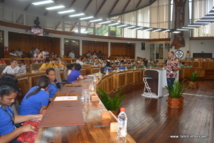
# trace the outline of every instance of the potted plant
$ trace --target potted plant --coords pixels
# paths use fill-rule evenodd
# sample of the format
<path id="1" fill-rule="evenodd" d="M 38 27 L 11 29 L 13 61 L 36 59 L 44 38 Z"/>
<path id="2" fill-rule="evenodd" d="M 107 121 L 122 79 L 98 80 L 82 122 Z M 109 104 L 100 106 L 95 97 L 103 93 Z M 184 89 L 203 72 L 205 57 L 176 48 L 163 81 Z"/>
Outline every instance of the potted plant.
<path id="1" fill-rule="evenodd" d="M 198 73 L 197 72 L 193 72 L 190 77 L 189 81 L 187 81 L 187 84 L 192 86 L 190 87 L 192 88 L 198 88 L 198 83 L 197 79 L 198 77 Z"/>
<path id="2" fill-rule="evenodd" d="M 113 112 L 111 113 L 113 113 L 117 116 L 119 113 L 119 109 L 122 101 L 124 97 L 124 95 L 121 95 L 121 90 L 113 96 L 112 97 L 103 90 L 104 89 L 98 88 L 98 94 L 100 95 L 100 99 L 108 111 L 109 110 Z"/>
<path id="3" fill-rule="evenodd" d="M 180 83 L 177 81 L 175 81 L 171 88 L 167 87 L 165 88 L 167 89 L 169 93 L 168 100 L 168 107 L 171 108 L 183 108 L 183 101 L 184 99 L 182 95 L 190 86 L 191 85 L 186 86 L 184 85 L 184 81 L 180 82 Z"/>

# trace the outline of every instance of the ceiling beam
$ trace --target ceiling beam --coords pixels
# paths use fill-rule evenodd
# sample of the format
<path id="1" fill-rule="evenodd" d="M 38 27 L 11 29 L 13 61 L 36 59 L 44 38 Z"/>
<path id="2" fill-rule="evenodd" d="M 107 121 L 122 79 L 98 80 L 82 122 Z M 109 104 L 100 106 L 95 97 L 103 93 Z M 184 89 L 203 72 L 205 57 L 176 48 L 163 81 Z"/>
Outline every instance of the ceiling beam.
<path id="1" fill-rule="evenodd" d="M 84 6 L 83 12 L 85 12 L 89 6 L 91 4 L 92 0 L 89 0 L 85 7 Z"/>
<path id="2" fill-rule="evenodd" d="M 24 9 L 24 11 L 26 11 L 30 8 L 31 4 L 32 3 L 30 3 L 26 5 Z"/>
<path id="3" fill-rule="evenodd" d="M 61 22 L 60 20 L 55 27 L 55 29 L 56 31 L 59 26 Z"/>
<path id="4" fill-rule="evenodd" d="M 128 0 L 122 11 L 122 13 L 125 12 L 125 11 L 127 7 L 131 1 L 132 0 Z"/>
<path id="5" fill-rule="evenodd" d="M 136 8 L 138 8 L 140 4 L 142 1 L 143 0 L 139 0 L 136 6 Z"/>
<path id="6" fill-rule="evenodd" d="M 118 4 L 119 0 L 116 0 L 116 1 L 111 9 L 108 14 L 108 15 L 112 15 L 111 14 L 116 6 Z"/>
<path id="7" fill-rule="evenodd" d="M 74 29 L 78 22 L 77 20 L 71 28 L 70 27 L 70 32 Z"/>
<path id="8" fill-rule="evenodd" d="M 98 9 L 95 14 L 95 18 L 96 17 L 104 5 L 106 1 L 107 0 L 103 0 L 103 1 Z"/>
<path id="9" fill-rule="evenodd" d="M 76 0 L 73 0 L 70 5 L 70 8 L 75 4 Z"/>

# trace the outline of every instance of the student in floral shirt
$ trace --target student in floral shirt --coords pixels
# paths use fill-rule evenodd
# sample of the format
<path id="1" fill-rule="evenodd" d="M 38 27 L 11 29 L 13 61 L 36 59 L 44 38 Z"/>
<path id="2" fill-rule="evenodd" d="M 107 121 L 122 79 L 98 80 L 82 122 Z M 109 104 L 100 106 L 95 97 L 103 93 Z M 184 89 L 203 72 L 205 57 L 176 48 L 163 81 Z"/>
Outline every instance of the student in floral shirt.
<path id="1" fill-rule="evenodd" d="M 177 76 L 177 71 L 180 70 L 180 64 L 178 60 L 178 59 L 175 58 L 174 52 L 170 51 L 169 53 L 168 51 L 168 58 L 166 66 L 167 73 L 166 71 L 167 76 L 166 74 L 167 78 L 167 85 L 170 89 L 171 88 L 173 84 L 175 79 Z"/>

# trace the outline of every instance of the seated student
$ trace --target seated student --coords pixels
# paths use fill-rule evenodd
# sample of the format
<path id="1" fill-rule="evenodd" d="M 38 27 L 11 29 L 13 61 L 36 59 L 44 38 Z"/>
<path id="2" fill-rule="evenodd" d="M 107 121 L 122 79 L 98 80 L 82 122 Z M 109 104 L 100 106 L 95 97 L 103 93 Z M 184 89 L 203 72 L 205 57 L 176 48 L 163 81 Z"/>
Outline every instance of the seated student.
<path id="1" fill-rule="evenodd" d="M 125 70 L 127 68 L 124 66 L 124 62 L 121 62 L 119 68 L 119 70 Z"/>
<path id="2" fill-rule="evenodd" d="M 16 59 L 11 59 L 10 61 L 11 65 L 7 66 L 6 67 L 3 71 L 2 73 L 5 74 L 15 74 L 19 73 L 19 69 L 21 69 L 19 67 Z"/>
<path id="3" fill-rule="evenodd" d="M 83 77 L 80 71 L 81 67 L 81 65 L 76 63 L 75 65 L 74 63 L 74 68 L 71 72 L 69 76 L 68 75 L 67 83 L 70 83 L 78 79 L 84 79 L 84 75 Z"/>
<path id="4" fill-rule="evenodd" d="M 18 86 L 15 77 L 14 77 L 10 75 L 5 75 L 7 76 L 3 76 L 0 80 L 0 143 L 19 143 L 16 139 L 21 133 L 28 132 L 34 132 L 34 127 L 29 124 L 27 125 L 22 126 L 18 128 L 15 127 L 15 124 L 17 124 L 30 120 L 41 120 L 42 116 L 41 114 L 37 115 L 29 115 L 23 116 L 19 115 L 15 115 L 13 110 L 11 106 L 14 102 L 18 92 Z"/>
<path id="5" fill-rule="evenodd" d="M 47 90 L 49 93 L 49 97 L 51 102 L 54 97 L 56 93 L 61 87 L 60 81 L 59 83 L 56 79 L 56 74 L 54 69 L 53 68 L 49 68 L 46 70 L 46 74 L 50 81 L 50 84 Z"/>
<path id="6" fill-rule="evenodd" d="M 181 63 L 180 64 L 180 68 L 184 68 L 184 64 L 186 63 L 183 62 Z"/>
<path id="7" fill-rule="evenodd" d="M 131 69 L 138 69 L 138 68 L 136 64 L 134 64 Z"/>
<path id="8" fill-rule="evenodd" d="M 40 71 L 44 71 L 49 68 L 49 64 L 50 60 L 47 58 L 46 60 L 45 58 L 45 63 L 43 63 L 41 67 L 39 69 Z"/>
<path id="9" fill-rule="evenodd" d="M 67 75 L 68 77 L 73 69 L 73 64 L 69 64 L 68 66 L 67 64 L 67 70 L 68 68 Z"/>
<path id="10" fill-rule="evenodd" d="M 49 63 L 48 67 L 51 68 L 61 68 L 63 65 L 59 63 L 57 63 L 57 59 L 55 58 L 54 57 L 50 63 Z"/>
<path id="11" fill-rule="evenodd" d="M 20 115 L 24 115 L 35 114 L 43 113 L 41 112 L 46 109 L 49 102 L 49 94 L 45 91 L 47 90 L 50 83 L 50 81 L 47 76 L 41 76 L 37 81 L 37 86 L 32 87 L 27 93 L 24 97 L 20 105 L 19 112 Z"/>
<path id="12" fill-rule="evenodd" d="M 188 65 L 185 67 L 191 68 L 192 66 L 191 62 L 188 62 Z"/>
<path id="13" fill-rule="evenodd" d="M 104 69 L 104 72 L 109 71 L 113 71 L 113 67 L 112 67 L 110 62 L 107 61 L 106 65 Z"/>

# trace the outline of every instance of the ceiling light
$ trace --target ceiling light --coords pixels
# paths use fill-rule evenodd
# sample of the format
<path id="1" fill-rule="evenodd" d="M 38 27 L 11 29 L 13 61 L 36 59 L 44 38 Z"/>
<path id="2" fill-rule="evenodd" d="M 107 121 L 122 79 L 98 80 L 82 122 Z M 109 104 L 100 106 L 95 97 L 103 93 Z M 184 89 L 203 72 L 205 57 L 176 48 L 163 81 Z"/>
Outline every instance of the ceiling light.
<path id="1" fill-rule="evenodd" d="M 144 32 L 144 30 L 149 31 L 153 29 L 154 28 L 149 28 L 147 29 L 143 29 Z"/>
<path id="2" fill-rule="evenodd" d="M 179 31 L 189 31 L 191 29 L 176 29 Z"/>
<path id="3" fill-rule="evenodd" d="M 117 26 L 118 28 L 127 26 L 127 24 L 125 24 Z"/>
<path id="4" fill-rule="evenodd" d="M 180 33 L 180 31 L 175 31 L 172 33 Z"/>
<path id="5" fill-rule="evenodd" d="M 103 22 L 98 23 L 100 24 L 104 24 L 111 23 L 111 21 L 107 21 Z"/>
<path id="6" fill-rule="evenodd" d="M 214 20 L 214 19 L 201 19 L 196 22 L 213 22 Z"/>
<path id="7" fill-rule="evenodd" d="M 75 10 L 71 9 L 72 10 L 59 11 L 58 14 L 63 14 L 75 12 Z"/>
<path id="8" fill-rule="evenodd" d="M 112 26 L 120 24 L 118 23 L 112 23 L 114 24 L 110 24 L 107 26 Z"/>
<path id="9" fill-rule="evenodd" d="M 55 6 L 45 8 L 48 10 L 52 10 L 59 9 L 66 7 L 63 5 L 59 5 Z"/>
<path id="10" fill-rule="evenodd" d="M 169 32 L 171 30 L 168 29 L 163 31 L 161 32 Z"/>
<path id="11" fill-rule="evenodd" d="M 45 0 L 47 1 L 41 1 L 31 3 L 34 5 L 41 5 L 46 4 L 53 3 L 53 0 Z"/>
<path id="12" fill-rule="evenodd" d="M 69 17 L 77 17 L 85 15 L 84 13 L 79 13 L 77 14 L 69 15 Z"/>
<path id="13" fill-rule="evenodd" d="M 128 26 L 130 27 L 125 27 L 129 29 L 136 27 L 137 26 Z"/>
<path id="14" fill-rule="evenodd" d="M 97 19 L 89 21 L 90 22 L 95 22 L 102 21 L 102 19 Z"/>
<path id="15" fill-rule="evenodd" d="M 80 18 L 80 20 L 85 20 L 95 18 L 93 16 L 90 16 L 86 17 Z"/>
<path id="16" fill-rule="evenodd" d="M 182 29 L 195 29 L 195 27 L 182 27 Z"/>

